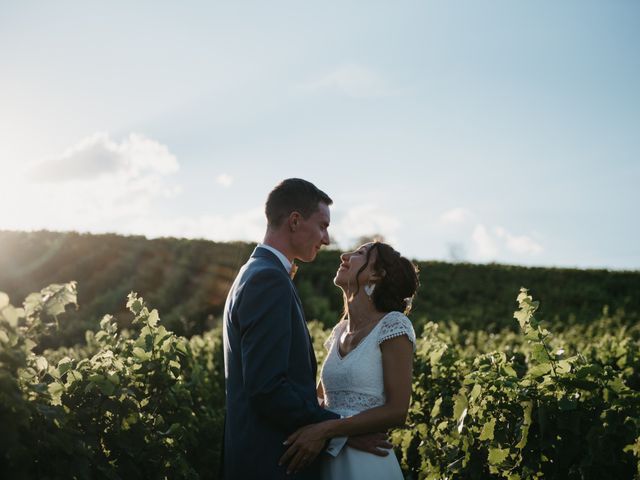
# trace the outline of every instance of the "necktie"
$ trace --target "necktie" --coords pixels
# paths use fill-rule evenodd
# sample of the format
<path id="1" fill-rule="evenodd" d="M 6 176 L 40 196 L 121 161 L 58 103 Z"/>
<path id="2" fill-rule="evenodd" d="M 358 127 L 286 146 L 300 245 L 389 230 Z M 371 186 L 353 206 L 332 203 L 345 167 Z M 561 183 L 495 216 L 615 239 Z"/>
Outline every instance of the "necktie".
<path id="1" fill-rule="evenodd" d="M 298 269 L 298 265 L 294 263 L 292 263 L 290 273 L 290 278 L 293 280 L 295 276 Z"/>

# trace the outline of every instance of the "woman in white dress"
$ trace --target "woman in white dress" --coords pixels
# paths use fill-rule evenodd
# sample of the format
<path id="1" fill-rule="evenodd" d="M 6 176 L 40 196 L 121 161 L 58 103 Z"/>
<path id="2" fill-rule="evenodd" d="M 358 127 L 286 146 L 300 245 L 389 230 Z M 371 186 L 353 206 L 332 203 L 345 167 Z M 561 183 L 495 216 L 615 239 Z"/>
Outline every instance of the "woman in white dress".
<path id="1" fill-rule="evenodd" d="M 404 425 L 411 396 L 413 354 L 415 350 L 415 334 L 410 321 L 405 314 L 409 312 L 412 299 L 418 286 L 417 268 L 386 243 L 373 242 L 364 245 L 352 252 L 341 254 L 341 263 L 333 282 L 344 291 L 345 311 L 342 319 L 334 328 L 325 344 L 328 354 L 321 371 L 321 380 L 318 385 L 318 399 L 327 408 L 341 415 L 341 419 L 306 426 L 293 433 L 285 443 L 290 446 L 282 459 L 292 473 L 309 465 L 322 450 L 329 439 L 337 437 L 352 437 L 367 433 L 382 432 Z M 347 442 L 335 457 L 324 453 L 322 464 L 322 479 L 402 479 L 401 469 L 392 449 L 388 449 L 389 454 L 385 456 L 376 455 L 353 448 Z"/>

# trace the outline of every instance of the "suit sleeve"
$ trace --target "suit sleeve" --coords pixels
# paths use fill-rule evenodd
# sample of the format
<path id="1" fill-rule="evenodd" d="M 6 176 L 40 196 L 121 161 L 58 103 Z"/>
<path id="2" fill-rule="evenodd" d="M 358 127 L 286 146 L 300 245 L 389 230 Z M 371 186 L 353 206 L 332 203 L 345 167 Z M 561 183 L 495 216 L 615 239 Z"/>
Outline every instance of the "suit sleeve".
<path id="1" fill-rule="evenodd" d="M 244 386 L 252 406 L 260 416 L 280 430 L 289 433 L 305 425 L 339 417 L 339 416 L 319 406 L 314 395 L 312 400 L 307 400 L 299 394 L 287 376 L 292 336 L 292 312 L 294 300 L 289 279 L 285 276 L 273 271 L 266 270 L 253 275 L 245 285 L 238 306 L 237 315 L 241 336 L 241 350 Z"/>

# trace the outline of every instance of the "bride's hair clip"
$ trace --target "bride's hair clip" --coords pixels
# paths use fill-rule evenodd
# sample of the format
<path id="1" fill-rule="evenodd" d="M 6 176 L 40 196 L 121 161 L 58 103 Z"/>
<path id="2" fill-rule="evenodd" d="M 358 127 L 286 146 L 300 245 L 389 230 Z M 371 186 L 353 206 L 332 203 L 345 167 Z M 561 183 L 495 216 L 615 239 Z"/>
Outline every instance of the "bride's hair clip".
<path id="1" fill-rule="evenodd" d="M 409 311 L 412 307 L 412 305 L 413 297 L 408 297 L 404 299 L 404 300 L 406 311 Z"/>

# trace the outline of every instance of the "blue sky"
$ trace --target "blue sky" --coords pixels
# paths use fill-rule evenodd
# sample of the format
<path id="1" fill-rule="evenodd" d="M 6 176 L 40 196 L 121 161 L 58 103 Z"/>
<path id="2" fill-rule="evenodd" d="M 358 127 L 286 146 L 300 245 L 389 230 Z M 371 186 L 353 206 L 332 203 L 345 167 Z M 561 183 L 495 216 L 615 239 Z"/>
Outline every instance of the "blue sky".
<path id="1" fill-rule="evenodd" d="M 0 4 L 0 173 L 0 229 L 52 229 L 260 241 L 264 229 L 263 202 L 270 189 L 282 178 L 297 176 L 311 180 L 333 197 L 331 234 L 346 249 L 361 235 L 381 233 L 402 252 L 414 258 L 628 269 L 640 269 L 640 190 L 640 3 L 635 1 L 477 1 L 403 2 L 4 2 Z"/>

